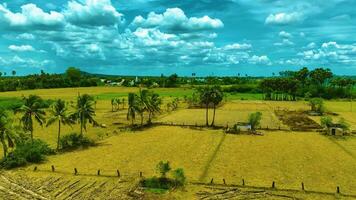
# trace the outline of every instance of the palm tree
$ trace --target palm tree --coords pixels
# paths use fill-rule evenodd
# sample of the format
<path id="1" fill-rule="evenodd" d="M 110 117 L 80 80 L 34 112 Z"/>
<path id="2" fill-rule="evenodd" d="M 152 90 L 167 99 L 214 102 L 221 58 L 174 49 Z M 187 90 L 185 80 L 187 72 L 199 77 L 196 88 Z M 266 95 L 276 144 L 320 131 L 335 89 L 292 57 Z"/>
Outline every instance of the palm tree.
<path id="1" fill-rule="evenodd" d="M 88 94 L 78 95 L 77 100 L 76 110 L 75 112 L 72 116 L 72 118 L 76 119 L 79 121 L 80 125 L 80 134 L 82 137 L 83 133 L 83 128 L 86 132 L 86 125 L 88 121 L 90 124 L 97 125 L 97 123 L 94 118 L 95 114 L 94 103 L 94 98 Z"/>
<path id="2" fill-rule="evenodd" d="M 213 117 L 212 121 L 211 126 L 214 126 L 215 120 L 216 106 L 221 103 L 221 102 L 223 99 L 224 95 L 222 90 L 220 86 L 215 86 L 211 88 L 210 94 L 211 98 L 211 102 L 213 103 Z"/>
<path id="3" fill-rule="evenodd" d="M 145 89 L 143 90 L 140 89 L 138 95 L 136 95 L 137 99 L 137 106 L 138 110 L 137 110 L 141 117 L 141 127 L 143 124 L 144 112 L 148 111 L 149 109 L 148 96 L 149 98 L 149 91 Z"/>
<path id="4" fill-rule="evenodd" d="M 200 103 L 205 106 L 206 112 L 206 126 L 209 126 L 209 110 L 208 112 L 210 101 L 211 103 L 210 87 L 208 86 L 200 88 L 198 90 L 199 95 Z"/>
<path id="5" fill-rule="evenodd" d="M 72 116 L 68 113 L 68 109 L 64 100 L 58 99 L 52 106 L 51 112 L 51 116 L 47 122 L 46 126 L 48 127 L 57 121 L 58 121 L 58 126 L 57 145 L 57 150 L 59 150 L 59 146 L 61 129 L 61 125 L 70 125 L 74 123 L 70 116 Z"/>
<path id="6" fill-rule="evenodd" d="M 123 98 L 121 102 L 122 102 L 123 109 L 125 109 L 125 98 Z"/>
<path id="7" fill-rule="evenodd" d="M 36 95 L 31 95 L 27 98 L 23 97 L 24 104 L 20 107 L 18 111 L 23 113 L 21 120 L 23 127 L 24 131 L 29 131 L 31 134 L 31 139 L 33 142 L 33 118 L 42 126 L 45 121 L 45 114 L 44 108 L 41 97 L 40 97 Z"/>
<path id="8" fill-rule="evenodd" d="M 114 112 L 114 108 L 116 101 L 115 103 L 115 98 L 112 98 L 111 100 L 112 112 Z"/>
<path id="9" fill-rule="evenodd" d="M 136 117 L 136 113 L 138 109 L 137 110 L 136 95 L 133 93 L 129 93 L 128 96 L 128 107 L 127 118 L 128 120 L 131 119 L 131 125 L 135 124 L 134 123 L 135 117 Z"/>
<path id="10" fill-rule="evenodd" d="M 10 113 L 5 111 L 1 109 L 0 112 L 0 141 L 3 147 L 3 150 L 4 158 L 7 157 L 8 147 L 12 148 L 13 146 L 14 148 L 14 134 L 15 130 L 13 125 L 13 121 L 10 115 Z"/>
<path id="11" fill-rule="evenodd" d="M 148 122 L 150 125 L 151 121 L 151 120 L 154 114 L 160 112 L 160 106 L 162 103 L 162 101 L 158 94 L 154 93 L 150 93 L 147 99 L 149 116 Z"/>

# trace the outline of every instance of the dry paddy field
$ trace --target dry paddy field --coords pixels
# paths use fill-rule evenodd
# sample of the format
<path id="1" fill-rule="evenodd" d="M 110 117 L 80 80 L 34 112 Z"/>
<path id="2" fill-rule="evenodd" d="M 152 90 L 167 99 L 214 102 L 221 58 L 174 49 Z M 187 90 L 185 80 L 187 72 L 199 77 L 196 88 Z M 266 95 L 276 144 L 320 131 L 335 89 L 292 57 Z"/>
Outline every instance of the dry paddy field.
<path id="1" fill-rule="evenodd" d="M 259 199 L 332 199 L 336 197 L 349 200 L 351 197 L 336 196 L 319 193 L 303 193 L 292 191 L 266 190 L 240 188 L 236 191 L 228 187 L 213 188 L 195 183 L 208 183 L 214 177 L 214 183 L 222 184 L 224 178 L 227 184 L 241 184 L 242 178 L 248 186 L 270 187 L 274 180 L 278 189 L 299 189 L 303 181 L 307 190 L 334 193 L 338 185 L 342 193 L 356 194 L 356 137 L 337 138 L 324 136 L 314 132 L 270 131 L 263 131 L 263 136 L 223 134 L 222 130 L 197 129 L 167 126 L 157 126 L 141 131 L 120 131 L 119 128 L 126 124 L 126 111 L 111 112 L 110 96 L 117 95 L 125 96 L 128 92 L 137 91 L 137 88 L 90 88 L 41 90 L 0 93 L 0 97 L 21 97 L 21 95 L 36 94 L 50 99 L 62 98 L 73 102 L 78 92 L 99 96 L 96 109 L 98 121 L 108 128 L 89 127 L 86 135 L 99 141 L 99 145 L 91 148 L 50 156 L 46 162 L 38 165 L 38 172 L 33 172 L 34 165 L 3 173 L 0 188 L 0 199 L 12 192 L 13 199 L 22 199 L 17 196 L 17 190 L 34 198 L 36 194 L 29 194 L 34 191 L 38 192 L 37 199 L 95 199 L 88 197 L 95 195 L 99 198 L 115 199 L 121 193 L 120 199 L 135 199 L 135 197 L 124 195 L 130 193 L 137 180 L 140 171 L 146 176 L 155 176 L 155 164 L 162 160 L 169 160 L 174 168 L 183 167 L 189 182 L 186 190 L 167 194 L 159 197 L 166 199 L 224 199 L 232 196 L 236 199 L 254 198 Z M 263 113 L 262 126 L 289 128 L 280 122 L 274 113 L 274 109 L 303 110 L 309 109 L 305 102 L 273 102 L 232 100 L 219 107 L 216 114 L 216 123 L 220 125 L 232 124 L 238 121 L 245 121 L 249 113 L 259 111 Z M 155 121 L 193 124 L 205 124 L 205 114 L 203 109 L 190 109 L 180 108 L 179 110 L 159 116 Z M 325 104 L 329 110 L 338 114 L 335 118 L 344 117 L 355 130 L 356 108 L 352 113 L 349 102 L 329 102 Z M 36 125 L 34 135 L 48 142 L 54 147 L 56 140 L 57 126 L 43 128 Z M 180 95 L 186 92 L 165 89 L 160 92 L 167 98 Z M 64 127 L 62 133 L 67 134 L 73 131 L 79 131 L 79 126 Z M 77 168 L 80 176 L 73 176 L 73 168 Z M 120 182 L 115 176 L 118 168 L 121 174 Z M 56 174 L 50 171 L 52 165 L 56 166 Z M 102 177 L 95 176 L 99 168 L 101 171 Z M 157 199 L 159 196 L 149 196 L 145 199 Z M 314 117 L 314 121 L 320 121 L 319 117 Z M 12 180 L 6 182 L 6 177 Z M 245 196 L 253 194 L 258 196 Z M 23 188 L 30 190 L 26 192 Z"/>

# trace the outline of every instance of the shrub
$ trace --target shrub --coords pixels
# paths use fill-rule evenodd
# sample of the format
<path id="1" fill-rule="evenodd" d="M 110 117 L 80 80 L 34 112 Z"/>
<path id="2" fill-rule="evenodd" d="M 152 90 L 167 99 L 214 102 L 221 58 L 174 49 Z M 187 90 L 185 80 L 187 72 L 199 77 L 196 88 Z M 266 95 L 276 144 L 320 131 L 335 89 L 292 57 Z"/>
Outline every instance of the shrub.
<path id="1" fill-rule="evenodd" d="M 161 175 L 161 177 L 166 177 L 166 173 L 168 173 L 171 169 L 170 165 L 168 161 L 166 162 L 161 161 L 157 164 L 156 168 L 157 170 Z"/>
<path id="2" fill-rule="evenodd" d="M 340 118 L 339 122 L 338 122 L 340 126 L 340 128 L 341 128 L 345 131 L 349 131 L 350 129 L 350 125 L 346 122 L 344 118 Z"/>
<path id="3" fill-rule="evenodd" d="M 311 111 L 316 112 L 322 114 L 326 111 L 325 110 L 323 99 L 319 98 L 313 98 L 309 100 L 309 104 L 311 108 Z"/>
<path id="4" fill-rule="evenodd" d="M 256 113 L 251 113 L 248 118 L 248 123 L 250 124 L 252 132 L 253 131 L 255 131 L 258 125 L 259 127 L 260 123 L 260 122 L 262 118 L 262 113 L 260 112 L 254 112 Z"/>
<path id="5" fill-rule="evenodd" d="M 185 171 L 181 168 L 175 169 L 172 173 L 173 179 L 171 178 L 166 177 L 166 175 L 171 169 L 171 168 L 168 161 L 166 162 L 161 161 L 156 165 L 157 171 L 161 176 L 161 177 L 154 177 L 142 179 L 140 182 L 141 186 L 142 186 L 149 189 L 159 189 L 166 190 L 174 188 L 180 186 L 184 186 L 186 179 L 184 172 Z"/>
<path id="6" fill-rule="evenodd" d="M 7 169 L 11 169 L 17 167 L 25 166 L 27 163 L 26 159 L 15 154 L 13 153 L 15 152 L 10 152 L 7 157 L 3 158 L 1 161 L 1 167 Z"/>
<path id="7" fill-rule="evenodd" d="M 47 155 L 53 154 L 54 152 L 46 143 L 41 140 L 37 139 L 32 141 L 28 140 L 22 143 L 17 144 L 16 148 L 13 152 L 9 153 L 9 155 L 1 161 L 1 166 L 7 169 L 23 166 L 27 164 L 28 163 L 39 163 L 45 160 Z"/>
<path id="8" fill-rule="evenodd" d="M 186 180 L 185 173 L 184 175 L 184 170 L 181 168 L 179 168 L 173 171 L 173 176 L 176 184 L 180 186 L 184 185 Z"/>
<path id="9" fill-rule="evenodd" d="M 325 128 L 328 128 L 333 125 L 333 122 L 331 117 L 329 116 L 323 116 L 325 117 L 321 117 L 320 122 L 321 122 L 321 126 Z"/>
<path id="10" fill-rule="evenodd" d="M 62 150 L 68 150 L 80 148 L 84 148 L 95 145 L 95 142 L 87 137 L 77 133 L 72 133 L 62 137 L 60 140 L 60 146 Z"/>
<path id="11" fill-rule="evenodd" d="M 172 188 L 175 185 L 173 180 L 167 178 L 159 177 L 154 177 L 150 178 L 147 178 L 142 180 L 141 183 L 142 186 L 148 188 L 166 189 L 165 190 Z"/>

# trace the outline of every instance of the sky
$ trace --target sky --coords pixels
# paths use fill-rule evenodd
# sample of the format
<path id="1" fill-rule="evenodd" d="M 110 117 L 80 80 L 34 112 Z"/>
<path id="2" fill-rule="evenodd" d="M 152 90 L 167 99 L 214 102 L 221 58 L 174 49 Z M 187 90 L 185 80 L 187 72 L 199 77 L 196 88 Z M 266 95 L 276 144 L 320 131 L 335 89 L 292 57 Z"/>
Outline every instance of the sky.
<path id="1" fill-rule="evenodd" d="M 86 72 L 117 75 L 168 75 L 174 73 L 183 76 L 190 76 L 193 72 L 198 76 L 234 76 L 238 74 L 254 76 L 267 76 L 285 70 L 297 70 L 303 67 L 313 68 L 322 67 L 329 68 L 335 73 L 341 75 L 356 75 L 356 0 L 206 0 L 68 0 L 49 1 L 45 0 L 9 0 L 0 2 L 0 71 L 10 73 L 13 69 L 20 75 L 38 73 L 42 70 L 51 73 L 63 73 L 68 66 L 77 67 Z"/>

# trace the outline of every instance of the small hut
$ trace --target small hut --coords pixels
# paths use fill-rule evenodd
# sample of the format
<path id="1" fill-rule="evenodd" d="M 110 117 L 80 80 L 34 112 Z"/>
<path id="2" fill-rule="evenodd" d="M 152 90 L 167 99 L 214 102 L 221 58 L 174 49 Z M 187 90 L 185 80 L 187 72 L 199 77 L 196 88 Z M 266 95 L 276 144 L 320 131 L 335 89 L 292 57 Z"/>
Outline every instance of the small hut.
<path id="1" fill-rule="evenodd" d="M 348 134 L 348 133 L 343 127 L 341 124 L 331 124 L 327 129 L 327 135 L 338 136 L 343 136 Z"/>

